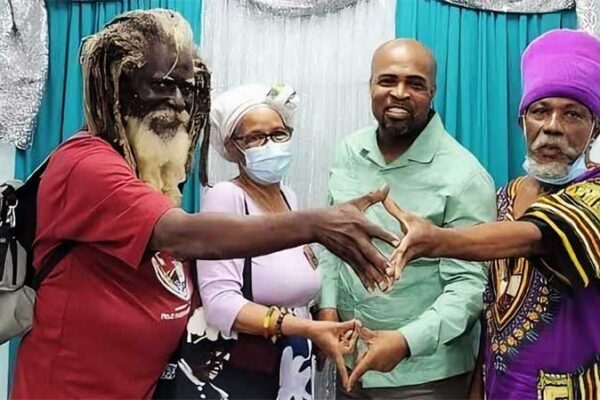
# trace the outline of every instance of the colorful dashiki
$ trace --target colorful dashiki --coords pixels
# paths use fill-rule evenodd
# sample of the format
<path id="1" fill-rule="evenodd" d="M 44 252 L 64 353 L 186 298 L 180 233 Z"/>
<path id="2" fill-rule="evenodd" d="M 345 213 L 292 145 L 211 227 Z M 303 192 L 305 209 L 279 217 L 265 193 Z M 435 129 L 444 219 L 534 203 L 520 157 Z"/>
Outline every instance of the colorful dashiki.
<path id="1" fill-rule="evenodd" d="M 540 197 L 519 220 L 533 222 L 540 228 L 547 253 L 544 257 L 497 260 L 491 264 L 490 284 L 485 294 L 487 330 L 484 375 L 487 400 L 504 399 L 600 399 L 600 180 L 594 172 L 584 177 L 591 178 L 571 185 L 554 194 Z M 513 201 L 523 178 L 519 178 L 498 192 L 498 220 L 513 221 Z"/>

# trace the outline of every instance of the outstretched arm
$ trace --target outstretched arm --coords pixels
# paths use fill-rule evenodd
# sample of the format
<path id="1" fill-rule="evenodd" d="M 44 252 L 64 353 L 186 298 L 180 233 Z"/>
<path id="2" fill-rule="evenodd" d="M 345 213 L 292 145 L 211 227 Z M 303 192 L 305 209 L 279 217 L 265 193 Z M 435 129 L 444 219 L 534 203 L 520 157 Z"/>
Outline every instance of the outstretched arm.
<path id="1" fill-rule="evenodd" d="M 408 213 L 400 209 L 389 196 L 384 203 L 387 209 L 399 222 L 406 235 L 392 257 L 397 276 L 411 260 L 424 256 L 453 258 L 471 261 L 487 261 L 496 259 L 521 256 L 525 257 L 541 253 L 542 233 L 534 223 L 528 222 L 512 222 L 508 221 L 484 223 L 470 227 L 454 228 L 438 228 L 425 219 Z"/>
<path id="2" fill-rule="evenodd" d="M 177 257 L 185 259 L 224 259 L 258 256 L 307 243 L 319 242 L 352 266 L 364 277 L 363 284 L 373 287 L 383 276 L 390 265 L 388 261 L 371 242 L 371 238 L 379 238 L 395 246 L 399 244 L 398 237 L 369 222 L 364 218 L 363 211 L 371 205 L 381 201 L 387 196 L 389 188 L 383 188 L 351 201 L 328 208 L 257 216 L 241 216 L 217 213 L 188 214 L 179 209 L 169 210 L 158 220 L 150 241 L 149 249 L 167 251 Z"/>

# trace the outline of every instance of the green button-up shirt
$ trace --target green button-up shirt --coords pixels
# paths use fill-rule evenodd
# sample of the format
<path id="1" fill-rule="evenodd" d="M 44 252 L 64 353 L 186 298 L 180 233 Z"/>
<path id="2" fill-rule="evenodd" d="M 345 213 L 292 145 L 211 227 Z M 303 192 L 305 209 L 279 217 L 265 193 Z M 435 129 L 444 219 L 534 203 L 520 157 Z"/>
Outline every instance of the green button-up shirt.
<path id="1" fill-rule="evenodd" d="M 319 308 L 337 308 L 342 320 L 357 318 L 368 328 L 379 330 L 400 329 L 407 341 L 412 354 L 389 373 L 367 372 L 361 381 L 364 387 L 391 387 L 423 383 L 461 374 L 473 369 L 479 342 L 479 318 L 483 307 L 482 297 L 487 278 L 485 264 L 443 258 L 435 259 L 418 259 L 408 265 L 391 291 L 368 293 L 350 267 L 329 252 L 322 251 L 319 262 L 323 283 L 318 302 Z M 386 163 L 378 146 L 375 127 L 363 129 L 347 137 L 338 150 L 329 181 L 329 193 L 332 203 L 344 202 L 388 184 L 392 198 L 405 210 L 427 218 L 438 227 L 461 227 L 494 220 L 496 215 L 494 184 L 490 176 L 473 156 L 445 131 L 440 117 L 436 114 L 408 151 L 391 163 Z M 402 236 L 398 222 L 386 212 L 380 203 L 367 210 L 367 218 L 388 230 Z M 391 254 L 393 248 L 376 239 L 377 246 L 386 254 Z M 353 360 L 347 358 L 348 366 L 352 366 Z"/>

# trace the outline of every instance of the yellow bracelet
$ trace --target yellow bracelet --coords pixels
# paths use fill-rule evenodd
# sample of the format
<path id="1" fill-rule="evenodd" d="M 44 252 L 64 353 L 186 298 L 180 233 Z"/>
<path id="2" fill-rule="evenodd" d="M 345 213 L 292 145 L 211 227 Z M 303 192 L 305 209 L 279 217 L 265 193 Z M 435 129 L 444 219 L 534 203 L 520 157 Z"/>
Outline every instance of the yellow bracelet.
<path id="1" fill-rule="evenodd" d="M 277 307 L 271 306 L 267 311 L 263 320 L 263 335 L 266 339 L 270 337 L 270 332 L 271 318 L 273 314 Z"/>

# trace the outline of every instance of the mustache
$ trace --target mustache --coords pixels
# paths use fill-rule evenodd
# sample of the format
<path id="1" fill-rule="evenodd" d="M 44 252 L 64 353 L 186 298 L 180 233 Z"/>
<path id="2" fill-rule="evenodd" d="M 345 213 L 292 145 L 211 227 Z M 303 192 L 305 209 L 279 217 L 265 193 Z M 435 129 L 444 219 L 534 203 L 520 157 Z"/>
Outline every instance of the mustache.
<path id="1" fill-rule="evenodd" d="M 411 113 L 413 112 L 414 108 L 410 102 L 406 101 L 402 102 L 393 102 L 388 105 L 385 107 L 385 111 L 386 111 L 391 108 L 399 108 Z"/>
<path id="2" fill-rule="evenodd" d="M 530 146 L 530 151 L 534 152 L 544 147 L 550 147 L 555 148 L 565 155 L 571 158 L 575 158 L 579 155 L 577 151 L 570 146 L 563 137 L 555 137 L 543 135 L 539 135 Z"/>
<path id="3" fill-rule="evenodd" d="M 148 119 L 161 122 L 168 123 L 174 123 L 187 124 L 190 119 L 190 114 L 185 110 L 179 112 L 171 108 L 161 108 L 150 112 L 146 115 L 144 119 Z"/>

